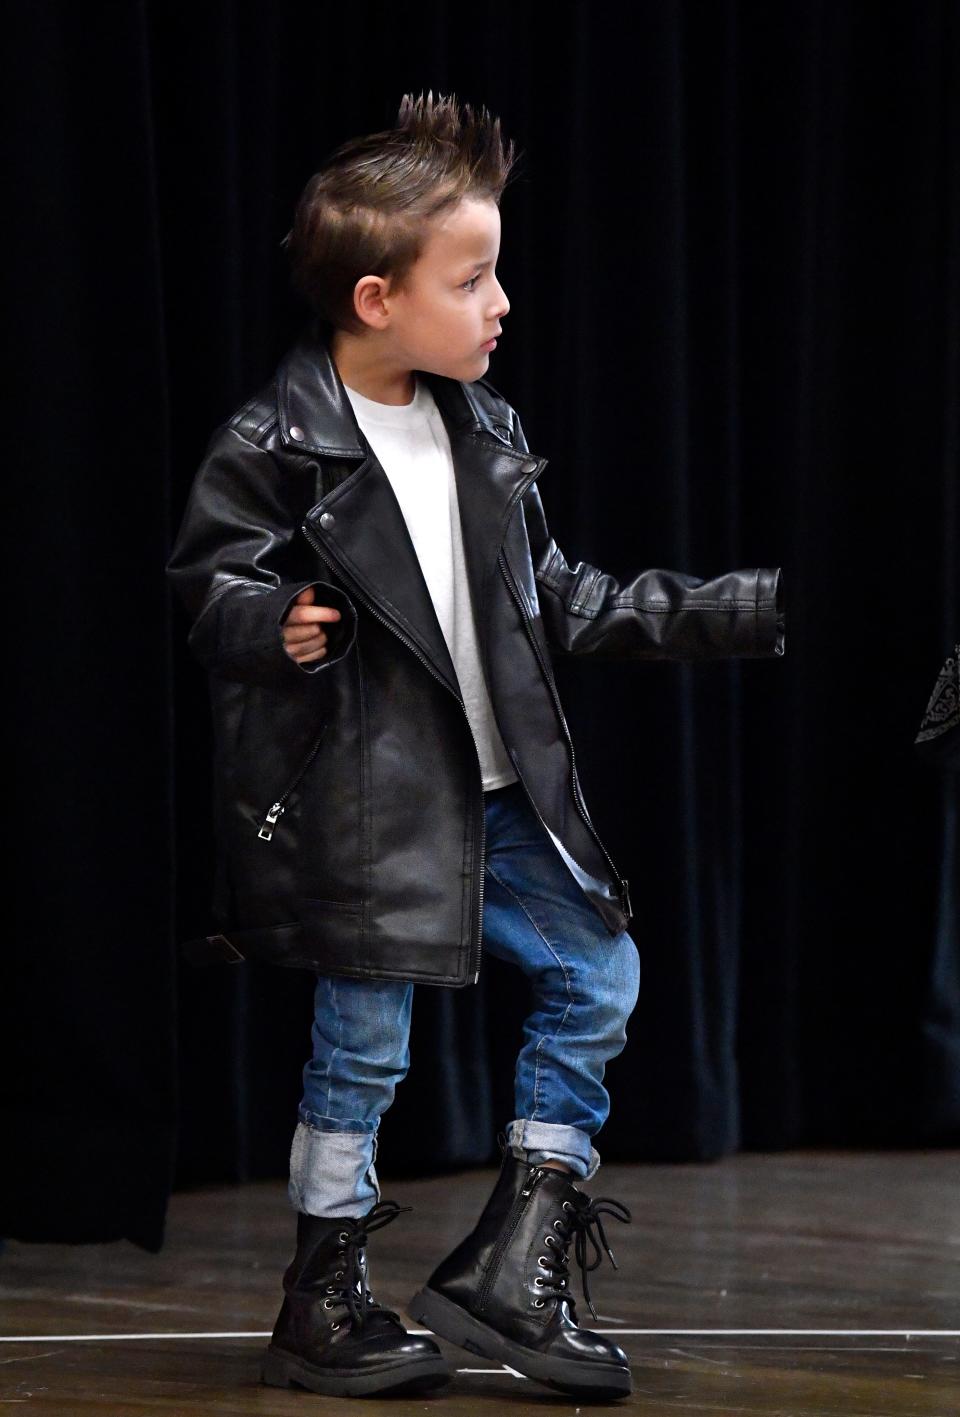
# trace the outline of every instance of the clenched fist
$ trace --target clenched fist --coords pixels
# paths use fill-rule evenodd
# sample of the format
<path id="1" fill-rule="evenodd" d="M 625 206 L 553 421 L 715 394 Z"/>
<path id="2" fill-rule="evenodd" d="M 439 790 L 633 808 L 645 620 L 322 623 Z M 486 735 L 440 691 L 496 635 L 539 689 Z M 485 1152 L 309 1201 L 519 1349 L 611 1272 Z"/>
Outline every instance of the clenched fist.
<path id="1" fill-rule="evenodd" d="M 310 585 L 298 594 L 283 624 L 282 634 L 286 650 L 299 664 L 321 658 L 326 654 L 327 634 L 321 623 L 341 620 L 341 612 L 335 608 L 326 606 L 313 606 L 314 588 Z"/>

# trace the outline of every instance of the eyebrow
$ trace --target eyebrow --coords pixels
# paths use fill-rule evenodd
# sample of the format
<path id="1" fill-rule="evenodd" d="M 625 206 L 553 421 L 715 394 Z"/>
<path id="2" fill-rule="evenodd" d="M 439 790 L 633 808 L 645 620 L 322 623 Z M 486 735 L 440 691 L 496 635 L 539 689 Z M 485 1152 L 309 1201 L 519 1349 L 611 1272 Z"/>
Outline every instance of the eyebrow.
<path id="1" fill-rule="evenodd" d="M 495 263 L 491 260 L 468 262 L 463 263 L 463 270 L 481 270 L 491 266 Z"/>

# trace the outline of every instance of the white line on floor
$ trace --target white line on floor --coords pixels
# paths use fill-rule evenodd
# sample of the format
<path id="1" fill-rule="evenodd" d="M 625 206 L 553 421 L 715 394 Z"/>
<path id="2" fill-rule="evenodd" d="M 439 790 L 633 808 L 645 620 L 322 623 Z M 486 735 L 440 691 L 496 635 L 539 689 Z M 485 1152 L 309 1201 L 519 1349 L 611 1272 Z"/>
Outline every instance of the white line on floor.
<path id="1" fill-rule="evenodd" d="M 505 1364 L 499 1367 L 490 1369 L 462 1368 L 456 1368 L 457 1373 L 488 1374 L 502 1375 L 506 1372 L 507 1374 L 517 1378 L 526 1380 L 524 1375 Z"/>
<path id="2" fill-rule="evenodd" d="M 940 1329 L 871 1329 L 759 1328 L 721 1329 L 597 1328 L 591 1331 L 616 1336 L 654 1336 L 739 1337 L 772 1336 L 859 1338 L 864 1337 L 895 1337 L 908 1339 L 917 1337 L 960 1338 L 960 1330 Z M 90 1342 L 201 1339 L 270 1339 L 273 1331 L 170 1331 L 147 1333 L 115 1333 L 59 1334 L 0 1336 L 0 1343 L 25 1343 L 86 1341 Z M 431 1329 L 407 1329 L 412 1336 L 432 1334 Z"/>

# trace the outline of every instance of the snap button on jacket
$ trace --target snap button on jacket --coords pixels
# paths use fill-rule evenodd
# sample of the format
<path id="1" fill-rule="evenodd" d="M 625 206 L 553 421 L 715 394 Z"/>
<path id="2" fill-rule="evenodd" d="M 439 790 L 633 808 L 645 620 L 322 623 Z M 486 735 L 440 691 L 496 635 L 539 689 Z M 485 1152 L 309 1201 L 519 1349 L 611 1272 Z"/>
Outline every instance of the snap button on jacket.
<path id="1" fill-rule="evenodd" d="M 479 763 L 454 668 L 402 513 L 385 472 L 362 436 L 322 332 L 312 321 L 265 386 L 212 434 L 193 483 L 165 573 L 189 619 L 188 647 L 208 673 L 214 744 L 215 877 L 209 934 L 183 944 L 191 958 L 241 961 L 249 955 L 330 974 L 459 986 L 476 982 L 480 963 L 485 849 L 484 800 Z M 469 581 L 485 675 L 500 732 L 525 792 L 566 865 L 613 935 L 628 927 L 630 891 L 594 828 L 578 781 L 573 747 L 551 666 L 555 656 L 688 660 L 781 655 L 784 636 L 780 569 L 740 569 L 707 580 L 664 569 L 643 570 L 624 583 L 587 562 L 569 564 L 548 530 L 537 481 L 548 460 L 529 452 L 517 414 L 486 379 L 466 383 L 424 373 L 450 434 Z M 282 642 L 283 618 L 306 586 L 342 617 L 326 624 L 328 653 L 320 660 L 298 665 Z"/>

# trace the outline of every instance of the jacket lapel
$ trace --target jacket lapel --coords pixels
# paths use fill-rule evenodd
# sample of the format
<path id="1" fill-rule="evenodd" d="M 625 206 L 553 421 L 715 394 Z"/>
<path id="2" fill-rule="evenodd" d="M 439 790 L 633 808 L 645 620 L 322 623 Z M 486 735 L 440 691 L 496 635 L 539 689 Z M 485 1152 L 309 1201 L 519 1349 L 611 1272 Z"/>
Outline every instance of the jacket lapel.
<path id="1" fill-rule="evenodd" d="M 314 453 L 348 462 L 340 481 L 305 515 L 311 531 L 349 583 L 407 635 L 454 692 L 459 692 L 456 672 L 403 514 L 385 471 L 364 439 L 326 343 L 313 326 L 279 366 L 277 385 L 281 438 L 293 452 Z M 513 450 L 494 406 L 481 389 L 433 374 L 424 374 L 450 437 L 470 590 L 480 641 L 486 643 L 489 588 L 510 517 L 521 494 L 539 474 L 547 460 Z"/>

